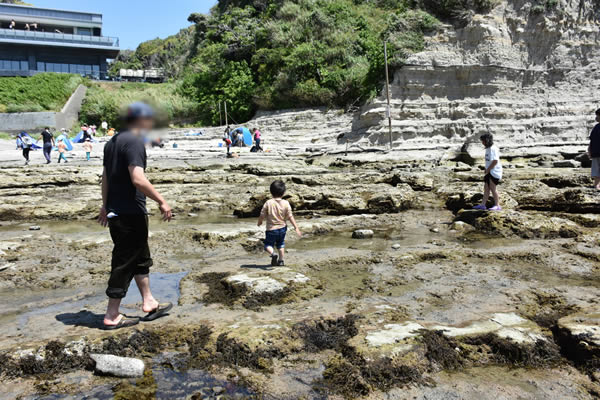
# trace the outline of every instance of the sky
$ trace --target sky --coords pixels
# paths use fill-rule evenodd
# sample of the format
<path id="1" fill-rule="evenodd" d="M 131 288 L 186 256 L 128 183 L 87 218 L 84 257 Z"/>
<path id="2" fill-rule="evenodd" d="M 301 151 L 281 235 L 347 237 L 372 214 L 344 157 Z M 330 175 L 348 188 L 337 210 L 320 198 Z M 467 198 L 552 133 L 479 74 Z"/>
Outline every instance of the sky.
<path id="1" fill-rule="evenodd" d="M 39 7 L 103 13 L 103 36 L 115 36 L 119 38 L 121 49 L 135 49 L 141 42 L 159 37 L 163 38 L 176 33 L 181 29 L 190 25 L 186 18 L 193 12 L 207 13 L 217 0 L 24 0 L 29 3 Z"/>

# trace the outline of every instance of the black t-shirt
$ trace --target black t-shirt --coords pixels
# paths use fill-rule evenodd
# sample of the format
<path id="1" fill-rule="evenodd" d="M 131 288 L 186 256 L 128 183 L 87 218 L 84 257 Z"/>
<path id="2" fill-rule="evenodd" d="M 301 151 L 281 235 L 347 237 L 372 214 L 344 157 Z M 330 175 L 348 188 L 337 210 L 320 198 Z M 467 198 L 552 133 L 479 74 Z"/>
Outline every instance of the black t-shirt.
<path id="1" fill-rule="evenodd" d="M 594 158 L 599 158 L 600 156 L 600 123 L 596 124 L 592 131 L 590 135 L 590 149 L 591 157 Z"/>
<path id="2" fill-rule="evenodd" d="M 43 143 L 46 144 L 50 144 L 52 143 L 53 135 L 48 131 L 44 130 L 41 134 L 43 139 Z"/>
<path id="3" fill-rule="evenodd" d="M 137 166 L 146 169 L 146 152 L 143 139 L 137 136 L 128 131 L 116 134 L 107 144 L 104 149 L 104 159 L 103 163 L 105 168 L 108 184 L 107 212 L 112 212 L 118 215 L 147 214 L 146 205 L 146 196 L 135 188 L 132 182 L 128 168 L 130 166 Z"/>

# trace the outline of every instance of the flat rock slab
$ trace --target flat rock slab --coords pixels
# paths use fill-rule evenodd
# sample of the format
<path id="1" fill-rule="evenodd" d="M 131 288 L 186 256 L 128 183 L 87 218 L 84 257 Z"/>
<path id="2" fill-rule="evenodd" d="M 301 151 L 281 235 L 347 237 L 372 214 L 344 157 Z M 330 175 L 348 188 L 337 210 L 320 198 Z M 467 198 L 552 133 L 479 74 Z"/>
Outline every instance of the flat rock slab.
<path id="1" fill-rule="evenodd" d="M 145 367 L 144 362 L 140 359 L 124 357 L 120 357 L 112 355 L 100 354 L 90 354 L 90 356 L 95 362 L 95 369 L 98 373 L 117 377 L 132 378 L 143 376 Z"/>
<path id="2" fill-rule="evenodd" d="M 600 346 L 600 309 L 596 310 L 589 310 L 567 316 L 558 320 L 558 327 L 566 331 L 574 338 L 584 341 L 589 344 L 597 347 Z"/>
<path id="3" fill-rule="evenodd" d="M 296 283 L 302 284 L 308 282 L 310 279 L 304 275 L 291 270 L 287 268 L 277 268 L 272 271 L 261 273 L 253 273 L 237 274 L 224 278 L 225 285 L 234 289 L 243 288 L 251 294 L 257 295 L 264 294 L 271 294 L 283 291 L 288 288 L 291 284 Z"/>
<path id="4" fill-rule="evenodd" d="M 399 324 L 389 324 L 384 326 L 384 329 L 371 332 L 367 334 L 366 339 L 367 343 L 371 346 L 376 347 L 398 343 L 404 340 L 418 336 L 420 329 L 442 330 L 445 335 L 454 337 L 484 335 L 482 334 L 493 333 L 502 338 L 511 339 L 518 343 L 534 343 L 539 340 L 546 340 L 539 327 L 533 322 L 523 318 L 514 313 L 496 313 L 485 319 L 475 321 L 463 326 L 452 326 L 423 324 L 411 321 L 407 321 Z"/>

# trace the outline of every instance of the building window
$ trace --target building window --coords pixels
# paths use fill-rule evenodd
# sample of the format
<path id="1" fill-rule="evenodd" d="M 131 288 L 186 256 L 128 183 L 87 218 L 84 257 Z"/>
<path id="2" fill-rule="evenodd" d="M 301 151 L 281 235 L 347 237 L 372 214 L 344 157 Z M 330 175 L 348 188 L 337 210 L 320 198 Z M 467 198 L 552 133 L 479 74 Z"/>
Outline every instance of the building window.
<path id="1" fill-rule="evenodd" d="M 45 68 L 45 63 L 43 62 L 37 62 L 37 71 L 43 71 L 47 70 Z"/>
<path id="2" fill-rule="evenodd" d="M 77 34 L 79 35 L 88 36 L 92 36 L 92 32 L 91 28 L 82 28 L 78 27 L 77 30 Z"/>

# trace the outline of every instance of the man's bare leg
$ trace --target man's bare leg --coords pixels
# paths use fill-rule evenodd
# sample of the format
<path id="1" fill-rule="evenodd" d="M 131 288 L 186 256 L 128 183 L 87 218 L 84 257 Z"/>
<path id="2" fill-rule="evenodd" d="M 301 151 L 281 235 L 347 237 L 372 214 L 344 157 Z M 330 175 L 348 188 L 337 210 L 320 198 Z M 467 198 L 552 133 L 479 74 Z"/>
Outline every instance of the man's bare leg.
<path id="1" fill-rule="evenodd" d="M 596 189 L 600 190 L 600 177 L 594 177 L 594 185 Z"/>
<path id="2" fill-rule="evenodd" d="M 279 248 L 281 249 L 278 249 L 279 256 L 279 260 L 282 261 L 284 260 L 285 250 L 284 248 Z"/>
<path id="3" fill-rule="evenodd" d="M 112 326 L 117 325 L 120 321 L 122 317 L 119 310 L 121 299 L 119 298 L 109 298 L 107 310 L 103 321 L 104 325 L 108 326 Z"/>
<path id="4" fill-rule="evenodd" d="M 150 283 L 148 273 L 143 275 L 135 275 L 134 278 L 139 290 L 143 300 L 142 310 L 147 313 L 152 311 L 158 308 L 159 304 L 157 300 L 153 296 L 150 289 Z"/>

